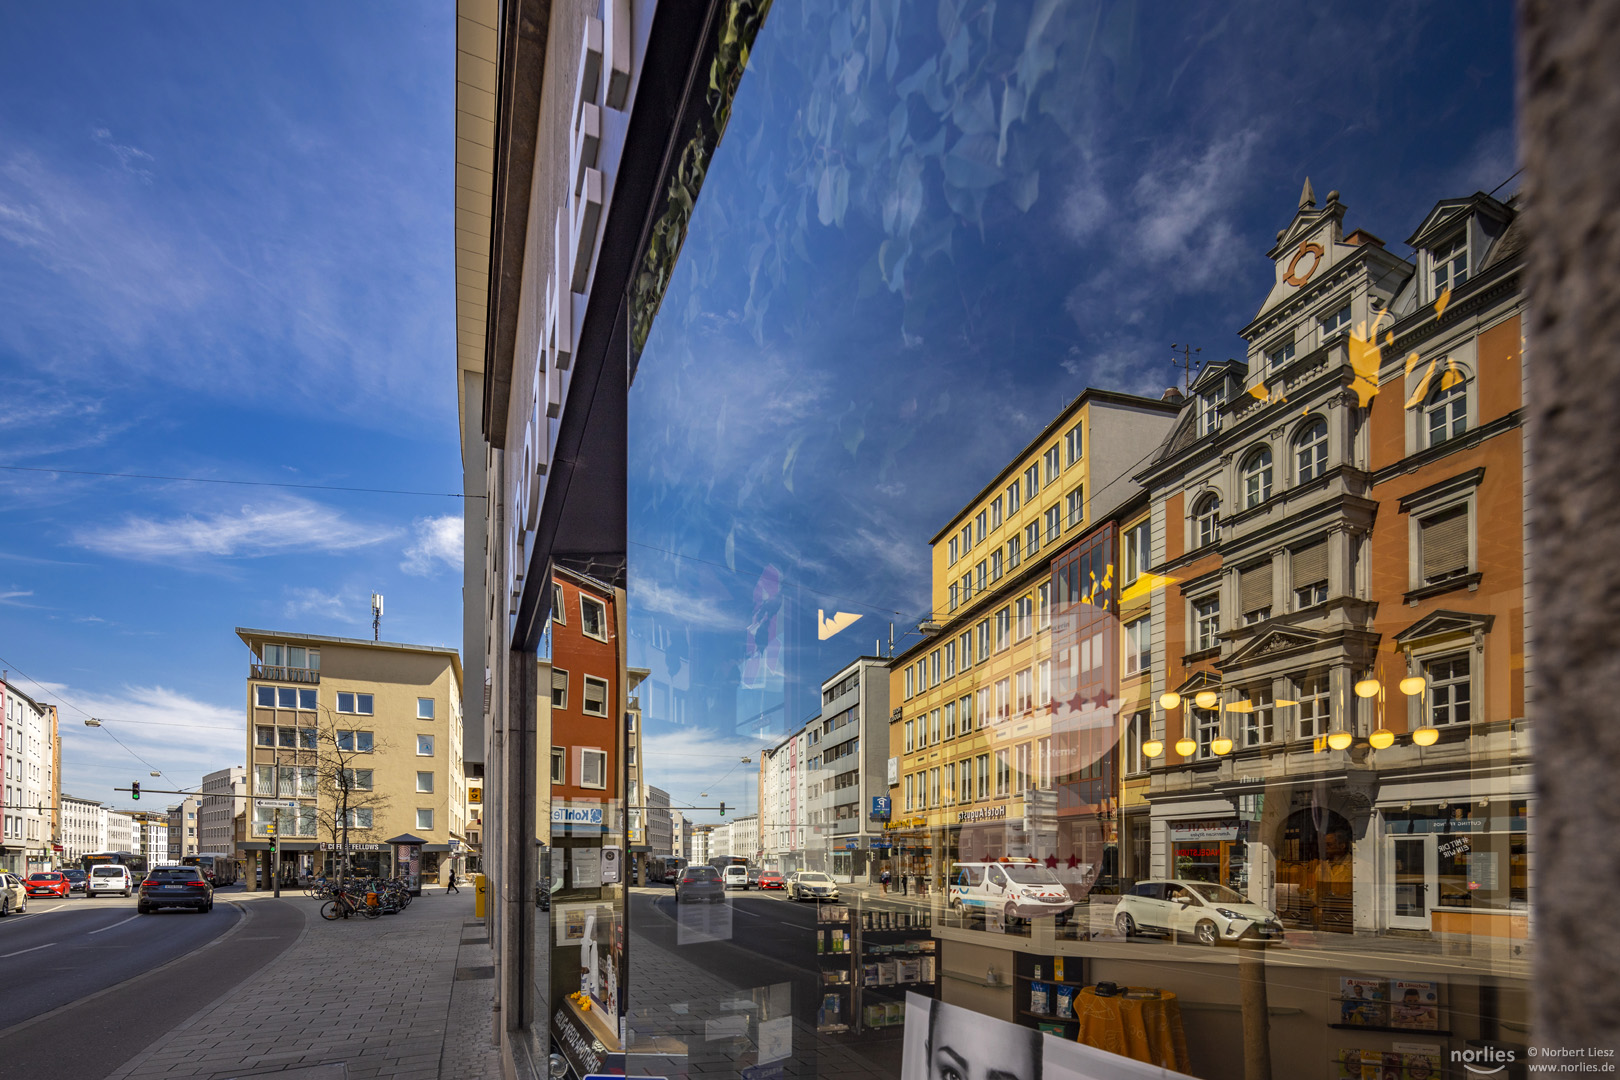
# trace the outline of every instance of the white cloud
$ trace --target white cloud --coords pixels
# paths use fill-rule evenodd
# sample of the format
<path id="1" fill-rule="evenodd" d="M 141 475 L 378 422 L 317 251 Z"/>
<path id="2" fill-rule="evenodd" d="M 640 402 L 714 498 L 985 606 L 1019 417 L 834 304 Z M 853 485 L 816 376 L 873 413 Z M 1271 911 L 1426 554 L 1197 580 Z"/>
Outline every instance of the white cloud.
<path id="1" fill-rule="evenodd" d="M 405 551 L 405 560 L 399 566 L 406 573 L 418 576 L 431 576 L 444 568 L 460 572 L 463 567 L 464 522 L 463 516 L 453 514 L 435 517 L 419 518 L 414 522 L 415 540 Z"/>
<path id="2" fill-rule="evenodd" d="M 689 592 L 679 584 L 666 580 L 659 580 L 644 572 L 636 573 L 636 559 L 631 559 L 631 583 L 628 594 L 633 616 L 640 613 L 655 613 L 674 617 L 683 627 L 710 630 L 743 630 L 750 615 L 748 608 L 735 612 L 727 611 L 723 603 L 731 598 L 719 590 L 703 593 Z"/>
<path id="3" fill-rule="evenodd" d="M 10 591 L 0 592 L 0 603 L 15 606 L 32 606 L 19 603 L 22 599 L 34 596 L 33 590 L 12 590 Z"/>
<path id="4" fill-rule="evenodd" d="M 325 592 L 313 587 L 292 587 L 284 590 L 287 598 L 283 611 L 286 618 L 295 619 L 310 616 L 352 624 L 361 624 L 369 615 L 369 601 L 357 593 Z"/>
<path id="5" fill-rule="evenodd" d="M 151 154 L 135 146 L 119 143 L 113 140 L 111 131 L 103 126 L 92 131 L 92 138 L 99 144 L 107 148 L 118 160 L 122 169 L 151 184 L 154 173 L 143 164 L 156 161 Z"/>
<path id="6" fill-rule="evenodd" d="M 728 818 L 757 807 L 751 804 L 757 788 L 758 752 L 763 744 L 759 740 L 721 734 L 712 730 L 670 727 L 656 732 L 649 727 L 644 731 L 642 751 L 647 782 L 668 792 L 674 805 L 681 806 L 728 804 Z M 705 820 L 720 821 L 717 815 L 693 811 L 683 811 L 687 816 Z M 745 756 L 753 758 L 746 766 L 740 759 Z"/>
<path id="7" fill-rule="evenodd" d="M 380 543 L 397 535 L 397 529 L 351 521 L 335 509 L 300 498 L 284 497 L 267 504 L 243 506 L 238 512 L 160 519 L 130 515 L 118 524 L 82 529 L 75 538 L 80 545 L 107 554 L 146 560 L 188 559 L 199 556 L 254 557 L 302 552 L 340 552 Z"/>

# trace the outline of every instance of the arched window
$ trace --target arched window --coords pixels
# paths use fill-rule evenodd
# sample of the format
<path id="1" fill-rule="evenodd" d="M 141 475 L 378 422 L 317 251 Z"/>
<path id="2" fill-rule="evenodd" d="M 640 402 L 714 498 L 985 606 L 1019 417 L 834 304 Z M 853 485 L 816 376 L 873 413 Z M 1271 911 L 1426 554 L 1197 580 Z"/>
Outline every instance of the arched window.
<path id="1" fill-rule="evenodd" d="M 1297 482 L 1304 483 L 1322 475 L 1326 468 L 1327 454 L 1327 426 L 1325 420 L 1319 417 L 1311 420 L 1297 433 L 1294 443 Z"/>
<path id="2" fill-rule="evenodd" d="M 1449 387 L 1445 387 L 1446 380 L 1442 380 L 1442 387 L 1432 393 L 1424 407 L 1424 414 L 1428 446 L 1434 446 L 1463 434 L 1467 425 L 1467 382 L 1460 376 L 1456 376 Z"/>
<path id="3" fill-rule="evenodd" d="M 1271 497 L 1272 489 L 1272 470 L 1273 458 L 1269 447 L 1261 446 L 1252 452 L 1245 460 L 1243 468 L 1244 508 L 1251 508 L 1259 505 Z"/>
<path id="4" fill-rule="evenodd" d="M 1219 521 L 1220 502 L 1219 497 L 1209 493 L 1196 504 L 1194 515 L 1194 534 L 1196 547 L 1202 547 L 1217 543 L 1219 536 Z"/>

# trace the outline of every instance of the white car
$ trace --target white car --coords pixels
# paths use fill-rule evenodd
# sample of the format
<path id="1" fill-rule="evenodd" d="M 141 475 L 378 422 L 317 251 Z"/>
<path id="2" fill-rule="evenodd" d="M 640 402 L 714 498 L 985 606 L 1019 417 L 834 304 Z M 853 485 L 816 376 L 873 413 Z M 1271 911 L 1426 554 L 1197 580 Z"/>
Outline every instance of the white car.
<path id="1" fill-rule="evenodd" d="M 0 916 L 25 912 L 27 908 L 27 898 L 23 879 L 8 872 L 0 871 Z"/>
<path id="2" fill-rule="evenodd" d="M 958 914 L 975 911 L 1005 920 L 1055 916 L 1059 922 L 1066 922 L 1075 905 L 1067 887 L 1051 868 L 1031 859 L 957 863 L 952 866 L 949 904 Z"/>
<path id="3" fill-rule="evenodd" d="M 1283 928 L 1276 914 L 1261 904 L 1254 903 L 1233 889 L 1216 883 L 1177 879 L 1158 879 L 1139 882 L 1122 896 L 1116 909 L 1115 927 L 1126 938 L 1142 933 L 1169 935 L 1188 935 L 1205 946 L 1234 941 L 1247 937 L 1276 942 L 1283 939 Z"/>
<path id="4" fill-rule="evenodd" d="M 134 888 L 133 878 L 128 868 L 122 865 L 112 864 L 99 864 L 91 867 L 87 884 L 87 898 L 109 893 L 120 894 L 125 897 L 131 896 Z"/>
<path id="5" fill-rule="evenodd" d="M 795 874 L 789 879 L 788 890 L 789 898 L 796 901 L 807 898 L 818 900 L 838 900 L 837 885 L 830 876 L 819 872 L 804 871 Z"/>
<path id="6" fill-rule="evenodd" d="M 722 878 L 724 888 L 740 888 L 746 891 L 749 887 L 749 872 L 746 866 L 739 864 L 724 867 Z"/>

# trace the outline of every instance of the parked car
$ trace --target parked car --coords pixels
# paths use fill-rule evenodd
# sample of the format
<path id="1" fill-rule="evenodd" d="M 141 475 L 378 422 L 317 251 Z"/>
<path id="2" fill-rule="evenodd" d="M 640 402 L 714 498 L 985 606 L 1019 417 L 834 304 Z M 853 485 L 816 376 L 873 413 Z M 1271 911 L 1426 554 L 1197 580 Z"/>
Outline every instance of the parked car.
<path id="1" fill-rule="evenodd" d="M 132 895 L 134 884 L 133 878 L 128 868 L 117 864 L 100 864 L 92 867 L 87 886 L 87 897 L 113 893 L 120 894 L 125 897 Z"/>
<path id="2" fill-rule="evenodd" d="M 837 885 L 828 875 L 818 872 L 802 871 L 793 875 L 788 884 L 789 898 L 796 901 L 808 898 L 817 901 L 838 899 Z"/>
<path id="3" fill-rule="evenodd" d="M 1139 882 L 1121 897 L 1115 913 L 1115 927 L 1121 935 L 1128 938 L 1137 934 L 1188 935 L 1206 946 L 1235 941 L 1247 937 L 1273 941 L 1283 939 L 1283 928 L 1276 914 L 1261 904 L 1253 903 L 1240 893 L 1221 884 L 1179 879 L 1158 879 Z"/>
<path id="4" fill-rule="evenodd" d="M 725 867 L 723 875 L 723 883 L 725 888 L 741 888 L 746 891 L 749 887 L 748 867 L 739 864 Z"/>
<path id="5" fill-rule="evenodd" d="M 691 865 L 683 869 L 676 883 L 675 892 L 676 904 L 705 900 L 713 902 L 724 902 L 724 886 L 719 873 L 715 868 L 704 865 Z"/>
<path id="6" fill-rule="evenodd" d="M 760 873 L 755 886 L 761 890 L 769 889 L 780 890 L 786 890 L 786 880 L 780 872 L 772 870 L 765 870 Z"/>
<path id="7" fill-rule="evenodd" d="M 1006 920 L 1055 916 L 1061 922 L 1066 922 L 1075 905 L 1066 886 L 1050 867 L 1030 859 L 987 862 L 966 862 L 954 864 L 951 872 L 949 905 L 956 913 L 979 912 Z"/>
<path id="8" fill-rule="evenodd" d="M 137 906 L 137 913 L 148 914 L 162 907 L 185 907 L 201 913 L 211 911 L 213 904 L 213 887 L 198 867 L 182 865 L 162 865 L 152 869 L 140 885 Z"/>
<path id="9" fill-rule="evenodd" d="M 27 910 L 27 894 L 22 879 L 8 872 L 0 872 L 0 918 L 14 912 L 21 913 Z"/>
<path id="10" fill-rule="evenodd" d="M 748 867 L 747 880 L 749 887 L 757 888 L 759 879 L 762 872 L 760 868 L 756 867 Z"/>
<path id="11" fill-rule="evenodd" d="M 63 868 L 59 872 L 70 881 L 70 892 L 86 893 L 88 878 L 83 869 L 73 868 Z"/>
<path id="12" fill-rule="evenodd" d="M 29 875 L 25 883 L 27 895 L 31 897 L 44 897 L 67 898 L 70 893 L 70 882 L 62 873 L 53 872 L 39 872 Z"/>

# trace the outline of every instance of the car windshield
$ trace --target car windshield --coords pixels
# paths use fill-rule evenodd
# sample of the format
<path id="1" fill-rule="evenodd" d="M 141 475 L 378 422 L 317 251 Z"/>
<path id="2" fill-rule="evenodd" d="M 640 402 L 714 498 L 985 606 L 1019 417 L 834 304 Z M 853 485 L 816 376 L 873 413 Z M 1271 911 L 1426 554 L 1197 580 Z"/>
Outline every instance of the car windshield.
<path id="1" fill-rule="evenodd" d="M 1039 884 L 1062 885 L 1053 870 L 1044 866 L 1022 865 L 1003 865 L 1001 868 L 1011 880 L 1020 884 Z"/>
<path id="2" fill-rule="evenodd" d="M 1226 904 L 1246 904 L 1250 902 L 1247 897 L 1228 887 L 1213 883 L 1197 883 L 1191 886 L 1192 890 L 1208 902 Z"/>
<path id="3" fill-rule="evenodd" d="M 101 877 L 121 877 L 125 872 L 122 867 L 102 866 L 97 866 L 92 871 L 92 876 Z"/>
<path id="4" fill-rule="evenodd" d="M 43 881 L 48 882 L 61 880 L 61 875 L 53 873 L 36 873 L 29 877 L 29 881 Z"/>
<path id="5" fill-rule="evenodd" d="M 71 880 L 77 880 L 81 879 L 85 876 L 83 871 L 75 870 L 66 870 L 61 872 L 63 876 Z"/>
<path id="6" fill-rule="evenodd" d="M 717 875 L 715 871 L 710 868 L 694 868 L 686 871 L 684 875 L 684 880 L 689 881 L 713 881 Z"/>
<path id="7" fill-rule="evenodd" d="M 811 872 L 800 874 L 798 879 L 801 883 L 810 884 L 827 884 L 831 881 L 826 875 L 818 873 Z"/>
<path id="8" fill-rule="evenodd" d="M 194 868 L 160 868 L 153 871 L 148 875 L 148 880 L 164 883 L 176 883 L 200 880 L 200 875 Z"/>

